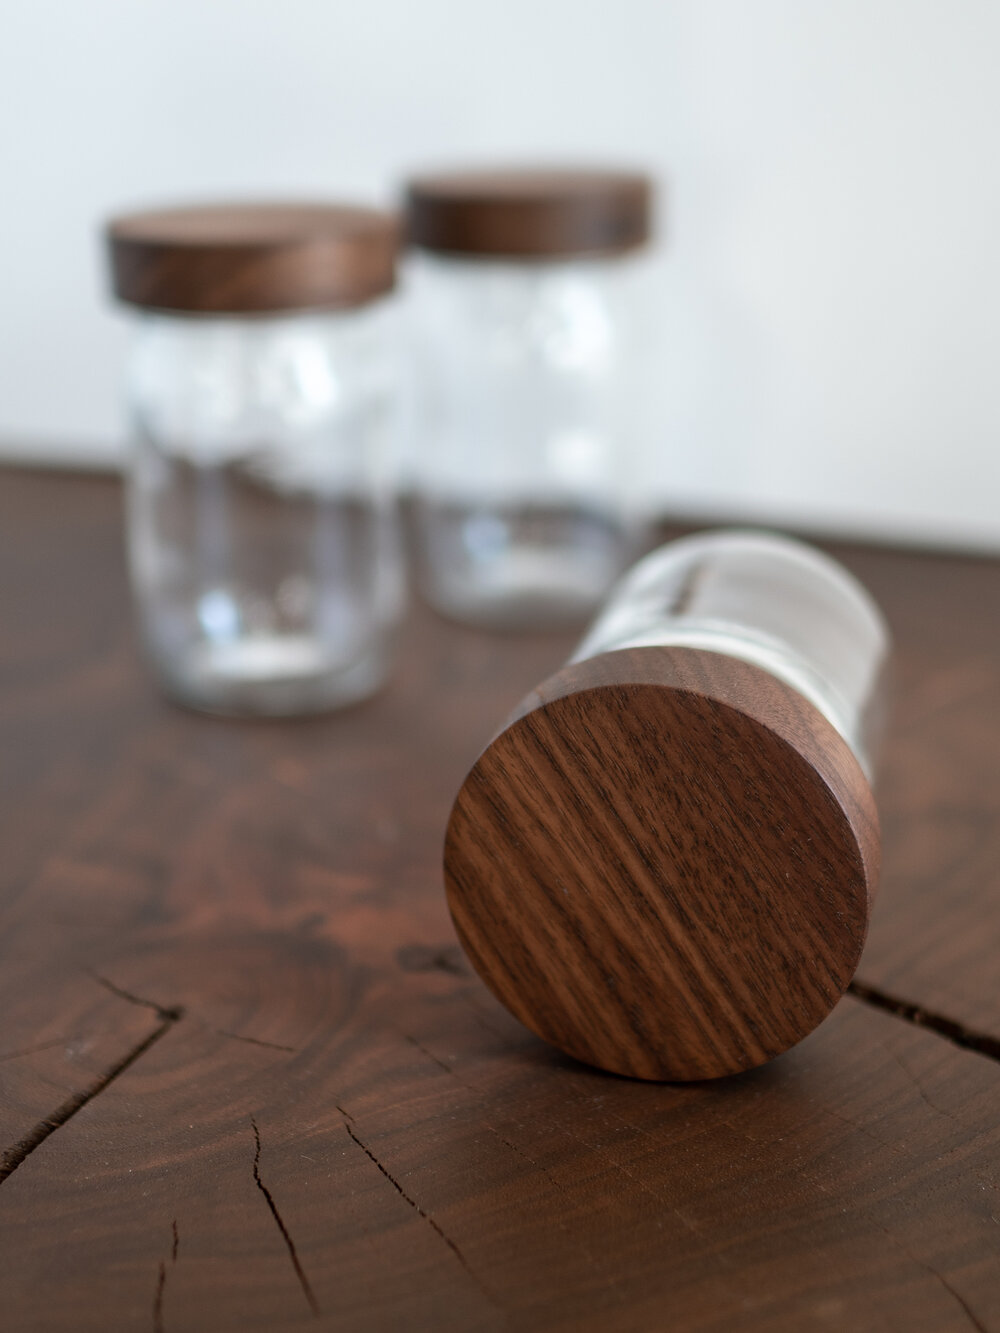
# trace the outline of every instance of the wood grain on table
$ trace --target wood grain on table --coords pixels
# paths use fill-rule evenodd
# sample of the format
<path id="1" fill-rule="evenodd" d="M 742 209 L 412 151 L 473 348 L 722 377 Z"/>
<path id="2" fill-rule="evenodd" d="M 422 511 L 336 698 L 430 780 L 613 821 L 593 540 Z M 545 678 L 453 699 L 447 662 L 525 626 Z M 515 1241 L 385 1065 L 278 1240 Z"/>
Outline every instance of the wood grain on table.
<path id="1" fill-rule="evenodd" d="M 0 1326 L 5 1330 L 651 1330 L 1000 1330 L 1000 1064 L 989 1046 L 1000 1037 L 1000 562 L 853 548 L 836 550 L 884 605 L 898 640 L 897 706 L 882 771 L 883 885 L 860 975 L 866 1000 L 848 996 L 812 1037 L 764 1069 L 729 1080 L 681 1086 L 634 1083 L 580 1066 L 529 1035 L 490 996 L 458 952 L 441 889 L 440 843 L 451 802 L 472 759 L 516 701 L 566 659 L 573 636 L 495 637 L 447 625 L 414 608 L 401 636 L 397 674 L 378 700 L 318 721 L 243 724 L 185 714 L 162 700 L 136 655 L 124 576 L 119 488 L 110 479 L 0 472 L 0 1111 Z"/>

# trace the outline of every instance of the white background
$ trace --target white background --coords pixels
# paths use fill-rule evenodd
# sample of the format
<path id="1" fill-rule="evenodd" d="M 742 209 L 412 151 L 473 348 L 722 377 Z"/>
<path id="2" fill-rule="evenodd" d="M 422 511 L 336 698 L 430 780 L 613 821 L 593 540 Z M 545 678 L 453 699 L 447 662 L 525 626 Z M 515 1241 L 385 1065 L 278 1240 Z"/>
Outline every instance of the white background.
<path id="1" fill-rule="evenodd" d="M 982 0 L 398 0 L 0 0 L 0 452 L 66 460 L 109 460 L 121 446 L 116 387 L 124 332 L 105 295 L 97 222 L 115 208 L 207 196 L 343 194 L 384 201 L 409 167 L 498 159 L 587 160 L 649 166 L 666 185 L 663 261 L 654 281 L 662 328 L 658 403 L 647 462 L 648 484 L 667 508 L 817 525 L 833 530 L 1000 549 L 1000 150 L 1000 5 Z"/>

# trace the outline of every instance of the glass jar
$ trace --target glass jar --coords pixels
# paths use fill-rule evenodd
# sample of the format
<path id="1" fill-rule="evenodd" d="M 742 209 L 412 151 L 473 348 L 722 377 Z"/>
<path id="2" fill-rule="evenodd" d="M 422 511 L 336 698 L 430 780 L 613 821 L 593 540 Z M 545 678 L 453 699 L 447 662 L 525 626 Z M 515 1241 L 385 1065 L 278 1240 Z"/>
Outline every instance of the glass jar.
<path id="1" fill-rule="evenodd" d="M 184 703 L 213 712 L 270 715 L 313 712 L 357 700 L 376 689 L 387 673 L 391 633 L 402 603 L 401 553 L 387 448 L 394 384 L 392 344 L 396 227 L 377 211 L 323 205 L 191 208 L 127 216 L 111 222 L 108 235 L 116 295 L 136 313 L 126 382 L 131 434 L 127 505 L 130 570 L 145 649 L 168 692 Z"/>
<path id="2" fill-rule="evenodd" d="M 864 946 L 879 870 L 879 825 L 870 783 L 890 641 L 884 619 L 867 593 L 834 561 L 797 541 L 757 532 L 721 532 L 683 539 L 653 552 L 627 574 L 568 664 L 529 693 L 475 762 L 454 803 L 445 840 L 444 878 L 457 933 L 478 972 L 504 1004 L 533 1031 L 578 1059 L 617 1073 L 648 1079 L 692 1080 L 724 1076 L 762 1064 L 799 1042 L 827 1016 L 851 982 Z"/>
<path id="3" fill-rule="evenodd" d="M 662 646 L 686 647 L 727 655 L 763 668 L 807 698 L 846 740 L 867 777 L 871 779 L 885 711 L 885 678 L 890 639 L 883 617 L 867 592 L 844 568 L 814 548 L 784 536 L 754 531 L 707 532 L 669 543 L 646 556 L 626 576 L 573 655 L 573 663 L 623 649 Z"/>
<path id="4" fill-rule="evenodd" d="M 645 177 L 613 172 L 522 171 L 503 173 L 466 173 L 418 178 L 408 188 L 408 232 L 412 247 L 412 358 L 416 427 L 413 453 L 419 581 L 426 598 L 443 613 L 465 621 L 514 627 L 578 621 L 591 613 L 635 553 L 640 536 L 637 499 L 632 487 L 642 400 L 641 369 L 644 346 L 639 320 L 643 265 L 637 256 L 650 235 L 651 186 Z"/>

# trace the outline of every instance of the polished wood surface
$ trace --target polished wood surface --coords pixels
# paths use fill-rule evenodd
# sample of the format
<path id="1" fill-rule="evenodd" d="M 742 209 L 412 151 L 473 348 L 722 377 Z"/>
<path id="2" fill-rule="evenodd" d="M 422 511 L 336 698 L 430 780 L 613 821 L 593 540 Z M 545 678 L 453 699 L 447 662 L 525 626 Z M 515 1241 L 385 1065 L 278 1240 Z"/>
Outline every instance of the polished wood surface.
<path id="1" fill-rule="evenodd" d="M 854 548 L 836 550 L 889 612 L 899 652 L 897 704 L 880 781 L 884 878 L 859 976 L 870 991 L 847 996 L 810 1038 L 760 1070 L 710 1084 L 651 1084 L 603 1075 L 552 1050 L 508 1016 L 466 965 L 450 925 L 441 882 L 441 838 L 455 792 L 494 724 L 568 656 L 572 635 L 499 638 L 446 625 L 415 609 L 401 638 L 398 673 L 380 699 L 322 721 L 238 723 L 189 715 L 163 702 L 136 655 L 123 570 L 119 489 L 112 481 L 0 472 L 0 1153 L 0 1325 L 6 1330 L 449 1330 L 946 1331 L 1000 1329 L 1000 1064 L 987 1053 L 1000 1034 L 999 958 L 1000 563 Z"/>
<path id="2" fill-rule="evenodd" d="M 293 310 L 336 309 L 358 306 L 389 292 L 395 284 L 399 231 L 397 220 L 376 210 L 340 204 L 309 202 L 242 203 L 180 207 L 132 213 L 110 219 L 105 232 L 114 294 L 119 300 L 136 306 L 180 313 L 211 314 L 255 314 Z"/>
<path id="3" fill-rule="evenodd" d="M 867 780 L 845 740 L 810 702 L 760 668 L 709 651 L 647 647 L 607 653 L 568 665 L 533 690 L 477 760 L 460 791 L 449 822 L 444 861 L 446 890 L 459 937 L 482 978 L 520 1021 L 567 1053 L 613 1073 L 653 1079 L 692 1080 L 731 1075 L 762 1064 L 801 1040 L 832 1010 L 855 973 L 867 931 L 880 854 L 877 812 Z"/>
<path id="4" fill-rule="evenodd" d="M 651 238 L 653 187 L 650 177 L 633 172 L 609 170 L 519 168 L 454 171 L 413 177 L 406 189 L 407 232 L 410 243 L 424 250 L 470 256 L 532 259 L 619 255 L 643 245 Z"/>

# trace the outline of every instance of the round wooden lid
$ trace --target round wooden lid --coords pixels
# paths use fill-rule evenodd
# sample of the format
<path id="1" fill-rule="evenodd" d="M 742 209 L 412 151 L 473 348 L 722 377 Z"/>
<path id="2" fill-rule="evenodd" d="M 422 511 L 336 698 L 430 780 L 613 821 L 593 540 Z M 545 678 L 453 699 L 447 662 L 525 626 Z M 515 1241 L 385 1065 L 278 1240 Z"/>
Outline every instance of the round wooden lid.
<path id="1" fill-rule="evenodd" d="M 410 181 L 407 191 L 407 234 L 412 245 L 433 251 L 482 256 L 534 258 L 621 254 L 642 245 L 650 239 L 652 187 L 649 177 L 614 170 L 530 170 L 474 171 L 422 176 Z"/>
<path id="2" fill-rule="evenodd" d="M 694 1080 L 730 1074 L 762 1064 L 799 1041 L 829 1013 L 853 977 L 864 942 L 879 865 L 879 825 L 870 789 L 851 750 L 830 723 L 804 697 L 757 667 L 701 650 L 652 648 L 617 651 L 567 667 L 529 696 L 475 764 L 455 801 L 445 841 L 445 875 L 449 904 L 460 939 L 473 964 L 500 1000 L 534 1032 L 575 1057 L 613 1072 L 647 1079 Z"/>
<path id="3" fill-rule="evenodd" d="M 123 215 L 110 221 L 107 230 L 114 293 L 123 302 L 159 310 L 207 314 L 256 313 L 312 309 L 340 309 L 363 304 L 393 289 L 399 240 L 398 221 L 373 209 L 318 203 L 246 203 L 187 207 Z"/>

